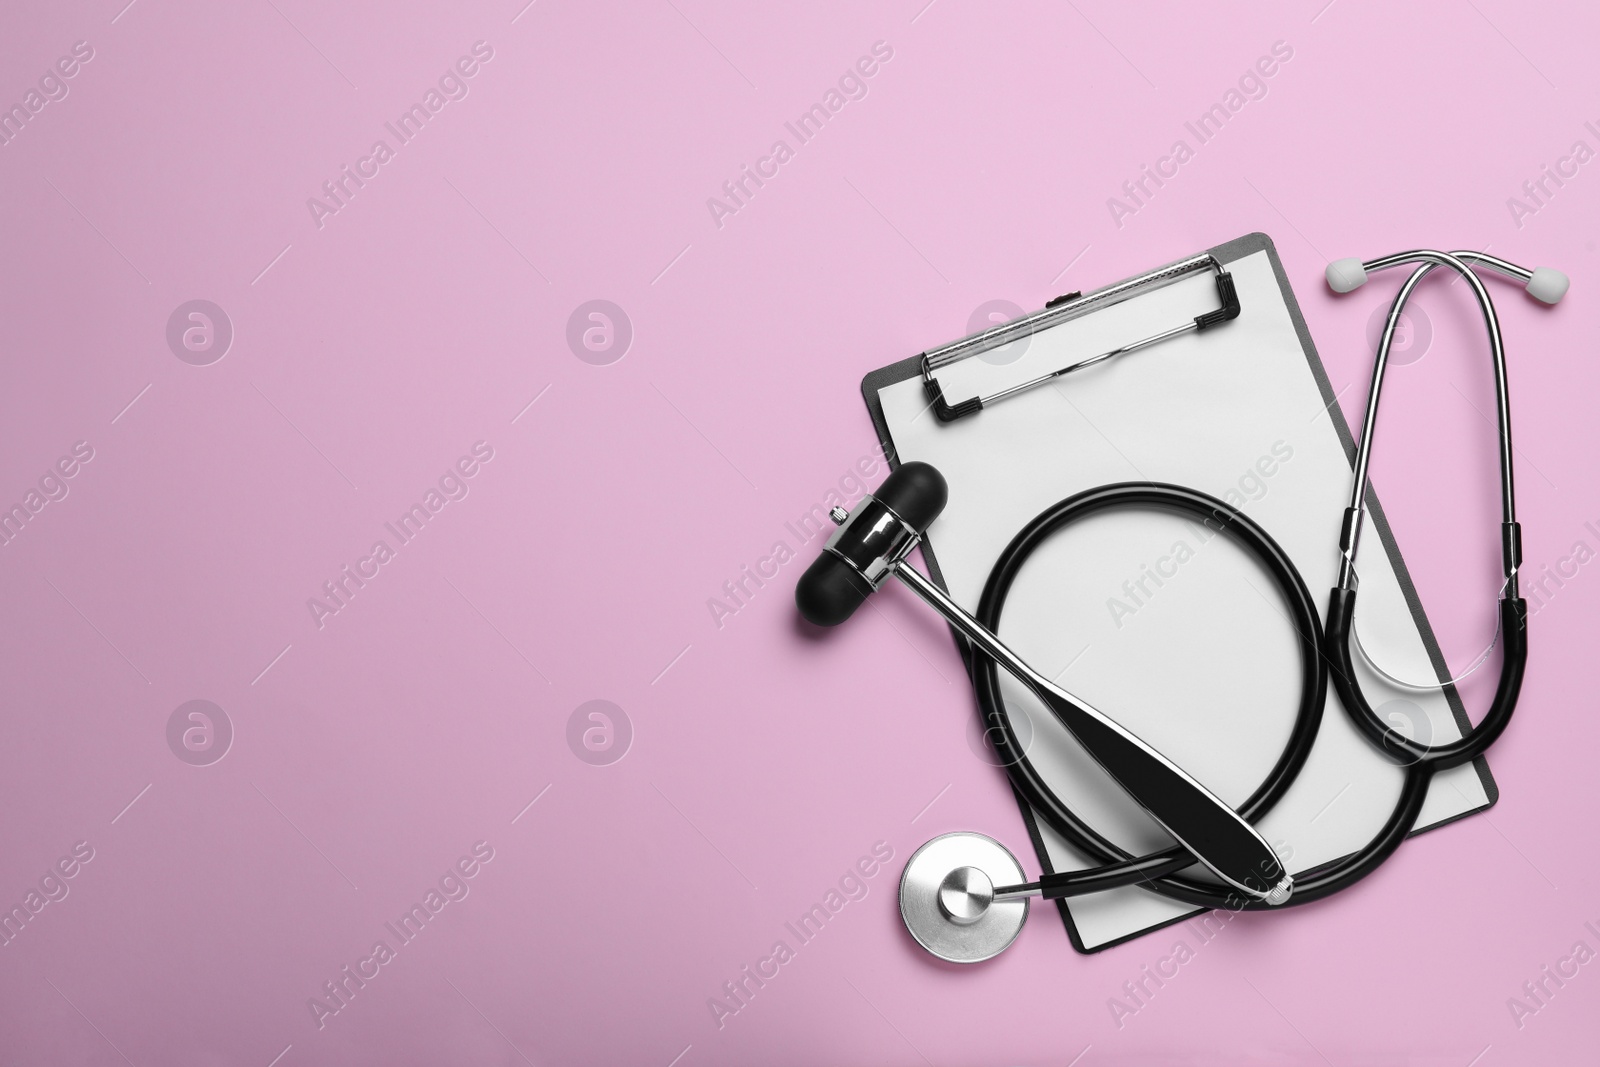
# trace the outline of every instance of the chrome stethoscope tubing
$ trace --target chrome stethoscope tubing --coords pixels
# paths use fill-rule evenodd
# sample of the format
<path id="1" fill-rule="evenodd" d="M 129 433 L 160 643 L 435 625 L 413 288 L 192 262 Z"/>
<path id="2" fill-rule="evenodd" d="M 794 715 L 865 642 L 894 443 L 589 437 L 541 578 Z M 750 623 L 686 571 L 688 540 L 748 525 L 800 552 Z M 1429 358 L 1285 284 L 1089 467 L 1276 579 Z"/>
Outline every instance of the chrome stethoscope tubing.
<path id="1" fill-rule="evenodd" d="M 1365 282 L 1368 273 L 1408 264 L 1421 264 L 1404 282 L 1391 305 L 1377 351 L 1363 428 L 1357 451 L 1351 495 L 1341 526 L 1338 583 L 1331 592 L 1324 634 L 1334 686 L 1358 730 L 1390 758 L 1424 777 L 1478 757 L 1496 740 L 1507 725 L 1519 694 L 1527 656 L 1525 601 L 1520 596 L 1517 575 L 1521 560 L 1521 529 L 1516 519 L 1512 441 L 1503 338 L 1493 301 L 1473 265 L 1483 266 L 1523 283 L 1533 297 L 1553 305 L 1567 292 L 1567 277 L 1546 267 L 1530 270 L 1481 252 L 1414 250 L 1366 261 L 1342 260 L 1329 265 L 1326 278 L 1335 291 L 1348 292 Z M 1495 376 L 1502 507 L 1501 542 L 1504 576 L 1499 605 L 1499 630 L 1503 643 L 1500 680 L 1490 706 L 1476 726 L 1454 742 L 1430 746 L 1397 734 L 1371 707 L 1357 677 L 1350 649 L 1359 581 L 1355 562 L 1368 488 L 1370 461 L 1382 384 L 1394 335 L 1407 304 L 1419 283 L 1437 267 L 1447 267 L 1466 280 L 1482 312 Z"/>
<path id="2" fill-rule="evenodd" d="M 1021 931 L 1031 898 L 1057 899 L 1137 884 L 1177 901 L 1201 906 L 1258 909 L 1318 900 L 1349 887 L 1375 870 L 1414 828 L 1434 774 L 1480 756 L 1503 732 L 1517 703 L 1526 663 L 1526 606 L 1517 584 L 1522 549 L 1515 510 L 1511 431 L 1503 340 L 1493 303 L 1474 267 L 1484 267 L 1522 283 L 1534 298 L 1554 305 L 1569 288 L 1565 274 L 1542 267 L 1531 271 L 1483 252 L 1416 250 L 1370 260 L 1343 259 L 1327 267 L 1328 285 L 1341 294 L 1362 286 L 1370 273 L 1416 263 L 1389 310 L 1378 350 L 1339 543 L 1340 561 L 1324 627 L 1292 559 L 1262 530 L 1227 504 L 1183 487 L 1145 482 L 1101 486 L 1058 502 L 1023 528 L 995 561 L 975 615 L 969 615 L 905 560 L 946 502 L 944 479 L 926 463 L 905 463 L 851 514 L 835 508 L 839 529 L 796 587 L 800 613 L 816 625 L 838 625 L 890 577 L 899 577 L 961 633 L 980 710 L 1014 789 L 1044 823 L 1095 866 L 1024 882 L 1021 865 L 998 841 L 970 832 L 940 835 L 916 851 L 901 874 L 900 909 L 908 930 L 928 952 L 951 962 L 977 962 L 1002 952 Z M 1123 506 L 1187 512 L 1230 533 L 1272 573 L 1286 601 L 1301 648 L 1301 697 L 1289 743 L 1265 781 L 1236 812 L 1156 751 L 1035 671 L 995 636 L 1011 585 L 1030 555 L 1053 535 L 1080 518 Z M 1356 550 L 1364 517 L 1378 405 L 1391 347 L 1406 305 L 1422 279 L 1441 266 L 1466 279 L 1483 315 L 1495 373 L 1502 497 L 1502 550 L 1506 580 L 1498 603 L 1503 656 L 1497 691 L 1486 714 L 1462 738 L 1430 746 L 1399 735 L 1372 709 L 1357 679 L 1352 654 L 1357 587 Z M 1356 851 L 1292 875 L 1252 825 L 1291 787 L 1316 738 L 1329 680 L 1358 731 L 1405 771 L 1399 798 L 1378 834 Z M 1063 803 L 1032 764 L 1006 713 L 997 671 L 1002 667 L 1022 681 L 1140 805 L 1174 836 L 1176 845 L 1137 857 L 1101 835 Z M 1224 884 L 1184 876 L 1199 858 Z"/>
<path id="3" fill-rule="evenodd" d="M 1502 509 L 1502 549 L 1506 582 L 1502 595 L 1513 598 L 1518 596 L 1517 570 L 1520 565 L 1520 536 L 1516 521 L 1510 416 L 1503 340 L 1496 311 L 1485 285 L 1470 264 L 1481 265 L 1527 284 L 1537 273 L 1484 253 L 1465 251 L 1449 253 L 1426 250 L 1412 250 L 1359 263 L 1359 277 L 1363 282 L 1367 274 L 1412 263 L 1422 264 L 1405 281 L 1391 306 L 1377 351 L 1361 436 L 1358 444 L 1351 495 L 1341 530 L 1339 588 L 1354 588 L 1358 581 L 1354 558 L 1365 514 L 1365 499 L 1369 485 L 1369 468 L 1382 386 L 1395 333 L 1406 306 L 1418 284 L 1437 267 L 1448 267 L 1466 280 L 1480 308 L 1488 337 L 1495 379 Z M 1351 261 L 1340 261 L 1329 268 L 1329 280 L 1340 291 L 1350 291 L 1337 282 L 1342 270 L 1351 271 Z"/>

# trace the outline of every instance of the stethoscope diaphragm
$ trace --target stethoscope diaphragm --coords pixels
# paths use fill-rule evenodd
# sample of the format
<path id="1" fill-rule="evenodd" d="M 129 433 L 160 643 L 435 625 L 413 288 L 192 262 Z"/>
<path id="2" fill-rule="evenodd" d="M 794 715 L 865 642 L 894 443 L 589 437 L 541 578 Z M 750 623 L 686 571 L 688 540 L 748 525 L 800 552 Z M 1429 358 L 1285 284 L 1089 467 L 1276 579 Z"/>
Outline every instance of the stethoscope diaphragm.
<path id="1" fill-rule="evenodd" d="M 1023 870 L 1013 855 L 995 839 L 975 832 L 954 832 L 930 839 L 913 854 L 902 873 L 899 898 L 901 916 L 912 937 L 932 955 L 952 963 L 977 963 L 994 957 L 1011 945 L 1021 931 L 1029 912 L 1029 899 L 994 900 L 994 888 L 1024 882 Z"/>
<path id="2" fill-rule="evenodd" d="M 1328 267 L 1328 285 L 1339 293 L 1357 288 L 1371 272 L 1419 263 L 1392 303 L 1377 354 L 1362 433 L 1355 451 L 1352 492 L 1339 532 L 1339 574 L 1323 621 L 1294 562 L 1272 538 L 1237 508 L 1197 490 L 1156 482 L 1125 482 L 1089 489 L 1056 503 L 1018 532 L 996 561 L 974 613 L 907 561 L 946 504 L 948 487 L 937 469 L 914 460 L 903 463 L 851 512 L 836 506 L 829 514 L 839 526 L 796 586 L 796 603 L 805 619 L 819 626 L 836 626 L 893 576 L 949 621 L 962 639 L 984 724 L 995 731 L 994 746 L 1018 799 L 1092 866 L 1042 875 L 1028 884 L 1015 857 L 996 840 L 975 832 L 947 833 L 926 843 L 907 861 L 900 884 L 900 911 L 907 929 L 922 948 L 945 962 L 974 963 L 993 958 L 1014 942 L 1027 918 L 1029 898 L 1061 899 L 1135 884 L 1192 906 L 1260 909 L 1319 900 L 1361 881 L 1388 857 L 1417 823 L 1435 773 L 1475 760 L 1502 734 L 1515 708 L 1525 670 L 1527 606 L 1518 589 L 1522 533 L 1515 517 L 1511 443 L 1503 342 L 1492 300 L 1473 267 L 1483 266 L 1524 283 L 1532 297 L 1553 304 L 1567 291 L 1566 276 L 1543 268 L 1531 271 L 1483 253 L 1418 250 L 1369 261 L 1343 260 Z M 1042 676 L 996 635 L 1006 596 L 1024 561 L 1049 535 L 1075 519 L 1106 509 L 1132 506 L 1189 512 L 1236 537 L 1270 571 L 1284 595 L 1300 648 L 1302 692 L 1290 741 L 1266 780 L 1237 810 L 1107 715 Z M 1437 688 L 1404 682 L 1375 665 L 1355 634 L 1356 554 L 1364 519 L 1377 404 L 1396 326 L 1417 283 L 1440 266 L 1467 280 L 1483 314 L 1495 372 L 1500 452 L 1504 575 L 1495 640 L 1461 677 L 1480 668 L 1497 645 L 1503 648 L 1499 682 L 1488 711 L 1457 739 L 1436 744 L 1397 729 L 1367 701 L 1354 665 L 1357 654 L 1378 676 L 1402 689 Z M 1356 730 L 1405 772 L 1399 799 L 1381 831 L 1363 848 L 1294 875 L 1253 825 L 1291 786 L 1315 742 L 1330 680 Z M 1027 687 L 1120 786 L 1175 839 L 1171 847 L 1136 857 L 1102 836 L 1064 805 L 1028 758 L 1004 708 L 999 686 L 1000 668 Z M 1139 343 L 1138 347 L 1234 318 L 1239 313 L 1231 283 L 1217 265 L 1224 309 Z M 1005 338 L 995 329 L 949 347 L 948 361 L 963 358 Z M 1014 390 L 939 409 L 941 422 L 968 416 Z M 1103 291 L 1103 297 L 1204 264 L 1209 255 Z M 926 353 L 923 376 L 936 409 L 943 399 Z M 1184 875 L 1197 859 L 1223 884 Z M 1062 373 L 1108 359 L 1126 347 L 1066 368 Z"/>

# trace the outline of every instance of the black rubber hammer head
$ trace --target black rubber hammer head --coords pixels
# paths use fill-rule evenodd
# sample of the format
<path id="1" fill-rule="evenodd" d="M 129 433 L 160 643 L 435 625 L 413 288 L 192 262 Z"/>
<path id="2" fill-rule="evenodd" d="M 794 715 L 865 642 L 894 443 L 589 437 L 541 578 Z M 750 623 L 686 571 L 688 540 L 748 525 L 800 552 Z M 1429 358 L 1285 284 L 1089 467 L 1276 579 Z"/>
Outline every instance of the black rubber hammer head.
<path id="1" fill-rule="evenodd" d="M 947 504 L 948 490 L 944 477 L 930 464 L 914 461 L 903 464 L 888 476 L 876 493 L 864 498 L 833 533 L 823 551 L 800 578 L 796 588 L 796 605 L 805 620 L 820 626 L 834 626 L 846 620 L 866 598 L 892 574 L 894 568 L 918 542 Z"/>

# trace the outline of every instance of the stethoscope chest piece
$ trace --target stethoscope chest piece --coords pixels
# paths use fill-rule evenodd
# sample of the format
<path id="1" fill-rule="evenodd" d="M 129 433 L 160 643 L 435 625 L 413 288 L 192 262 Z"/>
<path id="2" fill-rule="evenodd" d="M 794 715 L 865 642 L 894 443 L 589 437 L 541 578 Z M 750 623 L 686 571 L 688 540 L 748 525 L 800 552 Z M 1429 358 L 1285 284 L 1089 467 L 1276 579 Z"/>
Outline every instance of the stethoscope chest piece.
<path id="1" fill-rule="evenodd" d="M 1026 921 L 1030 902 L 1026 899 L 994 901 L 995 886 L 1012 886 L 1024 881 L 1023 871 L 1013 855 L 995 839 L 971 831 L 941 835 L 925 843 L 909 859 L 902 874 L 899 897 L 901 916 L 912 937 L 932 955 L 952 963 L 976 963 L 995 957 L 1013 943 Z"/>
<path id="2" fill-rule="evenodd" d="M 1416 250 L 1368 261 L 1344 260 L 1328 266 L 1329 287 L 1345 293 L 1365 283 L 1370 273 L 1405 264 L 1418 264 L 1391 304 L 1377 352 L 1350 496 L 1339 535 L 1340 565 L 1324 622 L 1294 562 L 1276 541 L 1234 505 L 1194 489 L 1148 481 L 1113 483 L 1077 493 L 1042 511 L 1012 539 L 993 566 L 974 614 L 907 560 L 948 503 L 948 484 L 935 467 L 913 460 L 902 463 L 852 510 L 832 508 L 837 529 L 795 587 L 800 614 L 814 626 L 839 626 L 892 576 L 937 611 L 963 639 L 984 725 L 998 729 L 996 744 L 1016 796 L 1068 844 L 1101 866 L 1044 873 L 1027 883 L 1014 856 L 995 840 L 971 831 L 938 836 L 913 853 L 902 873 L 899 901 L 904 926 L 923 949 L 949 963 L 991 960 L 1014 942 L 1027 919 L 1029 898 L 1060 900 L 1136 884 L 1190 907 L 1265 909 L 1318 900 L 1351 886 L 1382 864 L 1417 823 L 1434 774 L 1476 759 L 1502 734 L 1515 707 L 1525 671 L 1527 606 L 1518 589 L 1522 538 L 1515 514 L 1511 434 L 1503 340 L 1493 303 L 1475 268 L 1482 266 L 1518 281 L 1539 301 L 1557 303 L 1567 291 L 1567 277 L 1548 268 L 1529 270 L 1481 252 Z M 1298 638 L 1302 693 L 1288 744 L 1267 779 L 1238 810 L 1141 739 L 1031 666 L 996 634 L 1008 591 L 1029 557 L 1047 538 L 1080 518 L 1123 507 L 1157 508 L 1185 515 L 1213 532 L 1227 532 L 1274 577 Z M 1441 745 L 1401 738 L 1367 701 L 1353 665 L 1357 543 L 1367 510 L 1369 466 L 1379 398 L 1392 345 L 1407 302 L 1425 275 L 1442 266 L 1468 282 L 1484 319 L 1496 383 L 1502 503 L 1501 543 L 1505 578 L 1500 600 L 1501 676 L 1490 708 L 1465 735 Z M 1175 336 L 1237 318 L 1240 310 L 1232 278 L 1209 253 L 1082 298 L 1060 298 L 1061 307 L 922 355 L 924 384 L 942 422 L 963 418 L 1024 389 Z M 1330 679 L 1357 730 L 1389 759 L 1406 767 L 1401 796 L 1383 829 L 1364 848 L 1295 876 L 1254 824 L 1290 789 L 1316 742 Z M 1181 326 L 996 393 L 948 404 L 932 370 L 1013 340 L 1011 330 L 1051 325 L 1096 302 L 1109 306 L 1145 286 L 1210 266 L 1216 273 L 1222 307 Z M 1000 667 L 1028 689 L 1125 793 L 1173 838 L 1173 845 L 1137 858 L 1113 846 L 1070 811 L 1029 760 L 1006 715 L 998 677 Z M 1217 876 L 1221 884 L 1182 874 L 1198 861 Z"/>

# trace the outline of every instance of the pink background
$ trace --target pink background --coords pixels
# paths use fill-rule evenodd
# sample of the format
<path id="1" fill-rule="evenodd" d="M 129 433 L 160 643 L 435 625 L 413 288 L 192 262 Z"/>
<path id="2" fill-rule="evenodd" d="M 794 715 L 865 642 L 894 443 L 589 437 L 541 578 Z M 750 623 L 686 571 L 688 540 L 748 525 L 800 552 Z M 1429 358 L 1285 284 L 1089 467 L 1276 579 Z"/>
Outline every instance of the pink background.
<path id="1" fill-rule="evenodd" d="M 1045 909 L 1006 956 L 973 970 L 936 965 L 901 930 L 893 890 L 903 859 L 935 832 L 977 828 L 1007 841 L 1036 869 L 1005 781 L 966 745 L 970 702 L 948 634 L 901 591 L 822 638 L 795 622 L 791 585 L 815 551 L 785 531 L 875 445 L 857 387 L 863 372 L 963 334 L 974 307 L 1001 297 L 1031 309 L 1258 229 L 1273 236 L 1347 413 L 1365 394 L 1367 319 L 1399 279 L 1336 300 L 1319 281 L 1326 259 L 1420 246 L 1479 248 L 1574 276 L 1569 302 L 1547 312 L 1502 284 L 1529 574 L 1600 542 L 1594 430 L 1598 163 L 1588 162 L 1519 218 L 1506 203 L 1600 126 L 1593 13 L 1575 2 L 1534 12 L 1507 0 L 1415 4 L 985 5 L 959 0 L 769 6 L 670 0 L 604 6 L 557 0 L 417 4 L 96 0 L 9 10 L 0 37 L 0 103 L 17 102 L 79 40 L 95 55 L 1 152 L 0 504 L 9 509 L 79 440 L 95 455 L 0 553 L 5 741 L 0 746 L 0 906 L 10 909 L 80 840 L 95 854 L 0 952 L 0 1050 L 21 1064 L 710 1063 L 1541 1063 L 1594 1057 L 1600 964 L 1586 965 L 1519 1027 L 1506 1002 L 1600 927 L 1593 658 L 1600 565 L 1583 563 L 1537 614 L 1521 714 L 1492 756 L 1499 807 L 1410 844 L 1379 874 L 1338 900 L 1232 924 L 1119 1028 L 1107 1002 L 1192 932 L 1171 930 L 1084 958 Z M 1393 376 L 1376 479 L 1447 651 L 1463 659 L 1490 621 L 1495 533 L 1492 392 L 1466 293 L 1441 282 L 1423 293 L 1432 347 Z M 319 630 L 306 604 L 480 440 L 494 450 L 469 487 Z M 320 1029 L 306 1002 L 349 965 L 479 840 L 494 850 L 469 887 Z M 895 859 L 721 1029 L 706 1005 L 879 840 Z M 494 49 L 467 87 L 320 228 L 306 205 L 479 40 Z M 1134 214 L 1115 221 L 1107 203 L 1280 41 L 1293 51 L 1249 102 Z M 236 735 L 220 763 L 188 766 L 167 745 L 168 716 L 194 698 L 223 707 Z M 194 367 L 167 347 L 167 317 L 197 297 L 220 305 L 236 333 L 224 359 Z M 592 298 L 624 308 L 635 337 L 621 360 L 593 366 L 568 349 L 568 316 Z M 619 705 L 634 731 L 625 759 L 594 767 L 567 745 L 568 716 L 592 698 Z M 784 130 L 880 40 L 893 54 L 810 144 Z M 795 156 L 719 228 L 705 202 L 782 137 Z M 706 603 L 782 538 L 799 556 L 718 627 Z"/>

